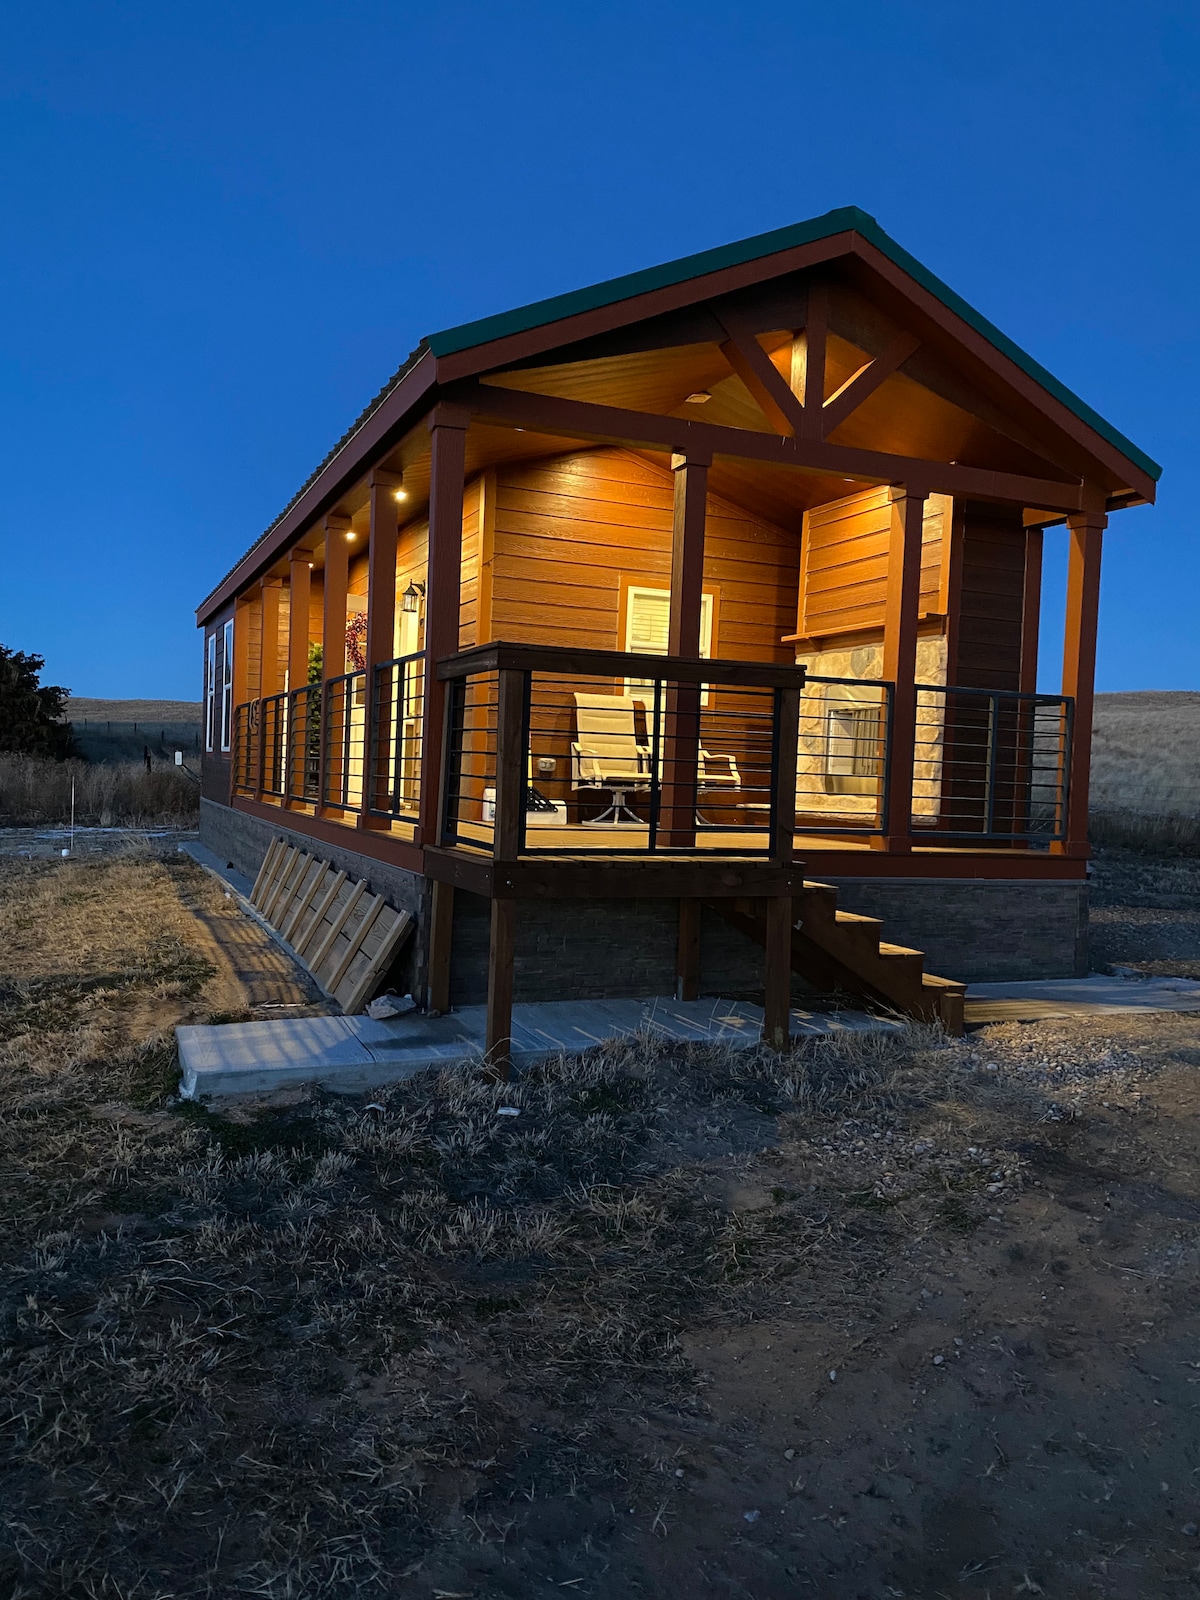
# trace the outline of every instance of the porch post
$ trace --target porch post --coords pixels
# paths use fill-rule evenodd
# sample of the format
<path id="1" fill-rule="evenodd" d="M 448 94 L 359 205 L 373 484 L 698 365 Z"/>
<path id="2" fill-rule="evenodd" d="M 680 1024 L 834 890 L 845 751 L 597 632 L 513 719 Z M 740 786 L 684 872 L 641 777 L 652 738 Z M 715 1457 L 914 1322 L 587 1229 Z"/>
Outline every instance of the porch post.
<path id="1" fill-rule="evenodd" d="M 260 586 L 260 615 L 259 708 L 256 744 L 257 772 L 254 797 L 261 802 L 266 785 L 268 762 L 273 760 L 280 737 L 280 718 L 276 712 L 271 727 L 272 748 L 268 748 L 268 727 L 262 701 L 279 693 L 282 687 L 279 671 L 280 617 L 281 588 L 277 582 L 266 578 Z"/>
<path id="2" fill-rule="evenodd" d="M 676 972 L 676 1000 L 689 1001 L 698 999 L 700 975 L 700 944 L 702 905 L 700 900 L 692 897 L 680 897 L 678 904 L 678 930 Z"/>
<path id="3" fill-rule="evenodd" d="M 1020 692 L 1031 694 L 1036 692 L 1037 677 L 1043 550 L 1043 528 L 1030 526 L 1026 532 L 1021 631 L 1021 648 L 1019 678 Z"/>
<path id="4" fill-rule="evenodd" d="M 515 941 L 515 901 L 510 898 L 492 898 L 491 903 L 485 1048 L 487 1064 L 502 1078 L 507 1079 L 510 1071 Z"/>
<path id="5" fill-rule="evenodd" d="M 790 1038 L 790 1000 L 792 917 L 793 902 L 791 896 L 768 897 L 766 904 L 765 962 L 763 1042 L 776 1049 L 786 1049 Z"/>
<path id="6" fill-rule="evenodd" d="M 289 561 L 289 591 L 288 682 L 290 692 L 307 686 L 310 633 L 311 572 L 310 552 L 306 549 L 293 549 Z"/>
<path id="7" fill-rule="evenodd" d="M 668 655 L 695 659 L 700 655 L 708 473 L 711 456 L 692 453 L 672 456 L 673 491 L 672 559 L 668 637 Z M 694 845 L 701 689 L 696 685 L 676 685 L 667 689 L 664 732 L 662 828 L 663 842 L 670 848 L 689 848 Z"/>
<path id="8" fill-rule="evenodd" d="M 915 754 L 917 699 L 915 684 L 917 634 L 920 592 L 923 518 L 926 490 L 907 485 L 893 487 L 889 538 L 882 677 L 893 684 L 890 754 L 886 795 L 888 824 L 882 847 L 894 853 L 908 853 L 912 846 L 912 794 Z"/>
<path id="9" fill-rule="evenodd" d="M 425 655 L 419 819 L 419 843 L 435 844 L 438 839 L 445 726 L 446 685 L 437 679 L 437 661 L 458 653 L 459 645 L 463 506 L 467 413 L 451 406 L 437 405 L 428 419 L 431 438 L 429 531 L 425 625 Z"/>
<path id="10" fill-rule="evenodd" d="M 394 657 L 397 541 L 399 516 L 395 495 L 402 482 L 399 475 L 376 468 L 369 477 L 370 515 L 368 562 L 367 628 L 365 646 L 366 678 L 361 824 L 365 827 L 389 827 L 389 818 L 371 816 L 381 785 L 381 775 L 392 767 L 386 755 L 392 734 L 390 699 L 385 707 L 377 691 L 377 667 Z"/>
<path id="11" fill-rule="evenodd" d="M 1090 761 L 1102 543 L 1107 518 L 1102 510 L 1093 509 L 1067 515 L 1070 534 L 1062 694 L 1074 698 L 1073 728 L 1067 775 L 1068 785 L 1066 840 L 1055 848 L 1057 853 L 1078 857 L 1088 855 L 1088 816 Z"/>
<path id="12" fill-rule="evenodd" d="M 323 581 L 322 662 L 319 785 L 317 800 L 318 813 L 325 807 L 332 776 L 339 792 L 341 787 L 341 750 L 329 750 L 330 700 L 330 680 L 344 675 L 346 619 L 349 557 L 347 535 L 351 528 L 351 519 L 345 514 L 331 513 L 324 518 L 325 558 Z"/>
<path id="13" fill-rule="evenodd" d="M 455 891 L 453 885 L 435 879 L 431 885 L 428 969 L 426 999 L 429 1013 L 444 1013 L 450 1011 L 450 974 Z"/>
<path id="14" fill-rule="evenodd" d="M 281 585 L 278 580 L 264 579 L 261 590 L 260 696 L 265 698 L 279 693 L 282 687 L 279 669 L 280 616 Z"/>

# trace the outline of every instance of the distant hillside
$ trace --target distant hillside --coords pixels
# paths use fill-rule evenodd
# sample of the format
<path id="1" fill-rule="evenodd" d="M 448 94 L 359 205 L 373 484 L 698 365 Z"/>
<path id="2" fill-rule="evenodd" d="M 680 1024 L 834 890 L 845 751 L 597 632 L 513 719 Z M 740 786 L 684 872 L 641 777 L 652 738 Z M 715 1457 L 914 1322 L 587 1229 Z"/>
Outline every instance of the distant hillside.
<path id="1" fill-rule="evenodd" d="M 147 699 L 113 700 L 72 696 L 67 703 L 67 715 L 72 722 L 85 720 L 94 721 L 201 724 L 202 719 L 202 701 L 152 700 Z"/>
<path id="2" fill-rule="evenodd" d="M 183 750 L 186 760 L 199 757 L 202 725 L 202 704 L 198 701 L 145 700 L 108 700 L 73 696 L 67 703 L 67 713 L 73 727 L 76 745 L 87 760 L 99 763 L 142 762 L 148 749 L 153 765 L 173 765 L 176 750 Z"/>
<path id="3" fill-rule="evenodd" d="M 1140 691 L 1096 695 L 1092 755 L 1091 810 L 1096 811 L 1122 810 L 1149 814 L 1200 817 L 1200 691 Z"/>

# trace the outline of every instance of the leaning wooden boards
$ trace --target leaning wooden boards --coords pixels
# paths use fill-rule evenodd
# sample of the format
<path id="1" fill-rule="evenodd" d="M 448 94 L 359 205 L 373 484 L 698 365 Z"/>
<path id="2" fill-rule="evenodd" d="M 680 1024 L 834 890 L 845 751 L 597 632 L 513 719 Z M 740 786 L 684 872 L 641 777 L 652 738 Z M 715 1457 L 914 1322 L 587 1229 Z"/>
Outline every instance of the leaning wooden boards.
<path id="1" fill-rule="evenodd" d="M 350 880 L 346 874 L 278 838 L 270 844 L 249 897 L 254 909 L 289 943 L 322 987 L 348 1015 L 361 1010 L 385 973 L 395 953 L 413 928 L 413 916 L 388 905 L 382 896 L 370 894 L 365 883 Z"/>

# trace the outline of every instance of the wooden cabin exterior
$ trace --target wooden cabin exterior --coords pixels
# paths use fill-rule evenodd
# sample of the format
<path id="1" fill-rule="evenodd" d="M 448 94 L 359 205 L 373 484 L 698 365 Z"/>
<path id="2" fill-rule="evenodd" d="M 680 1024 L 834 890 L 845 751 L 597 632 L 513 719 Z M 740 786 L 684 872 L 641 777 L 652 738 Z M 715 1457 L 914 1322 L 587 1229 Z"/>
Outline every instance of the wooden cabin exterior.
<path id="1" fill-rule="evenodd" d="M 226 859 L 253 871 L 273 836 L 308 842 L 418 916 L 410 981 L 432 1008 L 488 997 L 493 1045 L 502 1046 L 513 996 L 763 991 L 771 1036 L 783 1036 L 790 972 L 932 1015 L 949 1015 L 913 944 L 955 977 L 1058 975 L 1080 969 L 1086 913 L 1088 761 L 1102 536 L 1109 514 L 1154 499 L 1158 467 L 917 263 L 862 212 L 853 209 L 430 337 L 413 354 L 271 527 L 203 602 L 206 724 L 201 833 Z M 1058 527 L 1070 548 L 1061 688 L 1037 693 L 1042 537 Z"/>

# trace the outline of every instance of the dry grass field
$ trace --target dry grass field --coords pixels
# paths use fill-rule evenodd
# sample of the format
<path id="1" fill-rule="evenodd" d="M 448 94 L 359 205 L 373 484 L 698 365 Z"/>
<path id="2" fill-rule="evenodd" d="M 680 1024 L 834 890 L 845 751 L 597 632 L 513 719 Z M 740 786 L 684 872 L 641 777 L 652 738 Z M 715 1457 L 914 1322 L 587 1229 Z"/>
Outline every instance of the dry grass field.
<path id="1" fill-rule="evenodd" d="M 1195 1412 L 1200 1308 L 1200 1145 L 1196 1137 L 1200 1018 L 1170 1017 L 994 1026 L 955 1042 L 929 1031 L 809 1046 L 783 1058 L 633 1047 L 532 1070 L 507 1087 L 455 1068 L 359 1099 L 318 1094 L 215 1114 L 175 1102 L 174 1023 L 308 1000 L 263 935 L 188 861 L 134 856 L 96 863 L 0 863 L 0 1588 L 6 1600 L 387 1597 L 789 1597 L 1145 1597 L 1193 1591 L 1200 1554 Z"/>
<path id="2" fill-rule="evenodd" d="M 1091 812 L 1093 838 L 1105 843 L 1200 852 L 1200 692 L 1144 691 L 1101 695 L 1096 698 L 1092 756 Z"/>
<path id="3" fill-rule="evenodd" d="M 173 723 L 193 723 L 198 725 L 202 722 L 203 706 L 201 701 L 137 699 L 119 700 L 70 696 L 67 702 L 67 718 L 72 721 L 93 721 L 136 722 L 150 726 Z"/>
<path id="4" fill-rule="evenodd" d="M 180 828 L 194 827 L 198 819 L 199 793 L 197 780 L 187 774 L 165 766 L 148 773 L 141 763 L 97 764 L 75 760 L 59 762 L 33 756 L 0 754 L 0 828 L 70 822 L 74 787 L 74 815 L 78 825 L 114 827 L 170 826 Z"/>

